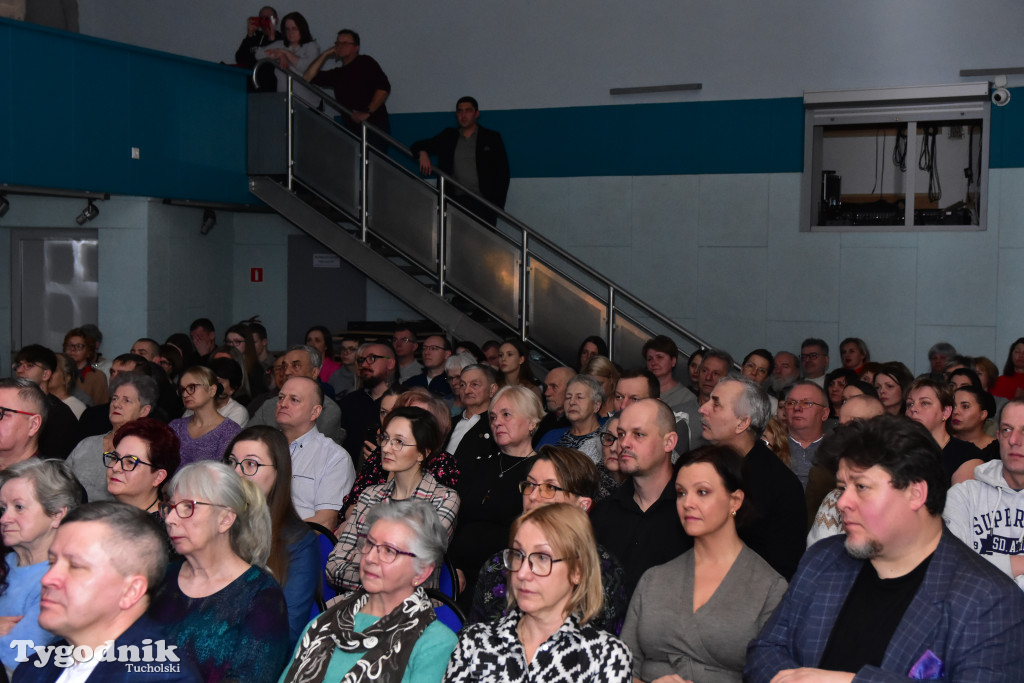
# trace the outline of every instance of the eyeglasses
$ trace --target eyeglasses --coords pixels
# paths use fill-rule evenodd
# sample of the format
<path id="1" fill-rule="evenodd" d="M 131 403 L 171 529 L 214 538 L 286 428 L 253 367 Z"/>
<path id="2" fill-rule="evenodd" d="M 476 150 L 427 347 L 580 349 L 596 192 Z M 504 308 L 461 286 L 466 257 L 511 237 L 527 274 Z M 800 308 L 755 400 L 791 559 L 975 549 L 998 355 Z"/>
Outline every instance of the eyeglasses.
<path id="1" fill-rule="evenodd" d="M 805 409 L 810 409 L 814 406 L 825 407 L 823 404 L 808 400 L 795 400 L 792 399 L 785 401 L 784 405 L 788 408 L 795 408 L 799 406 Z"/>
<path id="2" fill-rule="evenodd" d="M 358 346 L 344 346 L 344 344 L 341 348 L 341 353 L 356 353 L 358 350 Z"/>
<path id="3" fill-rule="evenodd" d="M 612 446 L 617 439 L 617 435 L 609 432 L 601 432 L 600 437 L 601 443 L 605 446 Z"/>
<path id="4" fill-rule="evenodd" d="M 45 366 L 40 363 L 36 363 L 24 360 L 12 363 L 12 370 L 16 372 L 20 370 L 28 370 L 34 367 L 46 369 Z"/>
<path id="5" fill-rule="evenodd" d="M 217 504 L 194 500 L 184 500 L 173 504 L 168 502 L 162 502 L 159 506 L 159 511 L 162 518 L 167 519 L 172 509 L 175 511 L 180 519 L 186 519 L 192 517 L 195 511 L 196 506 L 201 505 L 216 507 L 220 507 L 230 509 L 228 505 Z"/>
<path id="6" fill-rule="evenodd" d="M 415 342 L 415 339 L 407 337 L 392 337 L 392 344 L 407 343 L 411 343 Z"/>
<path id="7" fill-rule="evenodd" d="M 377 549 L 380 561 L 385 564 L 391 564 L 401 555 L 412 557 L 418 557 L 413 553 L 401 550 L 386 544 L 379 544 L 370 540 L 366 534 L 358 534 L 357 536 L 361 543 L 359 550 L 362 555 L 369 555 L 373 549 Z"/>
<path id="8" fill-rule="evenodd" d="M 382 449 L 389 444 L 396 450 L 400 451 L 407 446 L 416 446 L 416 444 L 406 442 L 399 438 L 392 438 L 384 434 L 380 434 L 377 439 L 378 444 Z"/>
<path id="9" fill-rule="evenodd" d="M 85 349 L 86 345 L 83 343 L 69 343 L 64 345 L 64 350 L 80 351 Z"/>
<path id="10" fill-rule="evenodd" d="M 29 412 L 0 406 L 0 422 L 4 419 L 8 413 L 11 413 L 29 416 L 36 416 L 40 414 L 38 413 Z"/>
<path id="11" fill-rule="evenodd" d="M 198 387 L 203 386 L 197 383 L 192 383 L 187 385 L 178 387 L 178 393 L 182 396 L 189 396 L 193 395 L 196 391 Z"/>
<path id="12" fill-rule="evenodd" d="M 502 551 L 502 558 L 504 566 L 508 571 L 517 572 L 521 568 L 524 560 L 527 561 L 531 571 L 537 576 L 542 577 L 550 575 L 553 563 L 564 561 L 566 558 L 554 558 L 550 555 L 546 553 L 533 553 L 526 555 L 521 551 L 514 549 L 506 549 Z"/>
<path id="13" fill-rule="evenodd" d="M 239 460 L 232 455 L 228 455 L 223 459 L 223 463 L 231 467 L 240 471 L 243 475 L 251 477 L 256 475 L 260 467 L 276 467 L 271 464 L 260 463 L 250 458 Z"/>
<path id="14" fill-rule="evenodd" d="M 115 451 L 104 452 L 102 456 L 103 462 L 106 468 L 113 469 L 115 463 L 119 463 L 123 471 L 128 472 L 134 471 L 139 464 L 146 465 L 156 469 L 155 465 L 141 460 L 138 456 L 128 455 L 122 456 Z"/>
<path id="15" fill-rule="evenodd" d="M 448 350 L 444 347 L 439 345 L 425 345 L 421 348 L 425 351 L 443 351 Z"/>
<path id="16" fill-rule="evenodd" d="M 449 384 L 461 384 L 461 377 L 457 375 L 453 376 L 446 375 L 446 379 Z"/>
<path id="17" fill-rule="evenodd" d="M 357 357 L 356 361 L 358 365 L 371 365 L 380 359 L 385 358 L 384 356 L 380 356 L 371 354 L 366 356 Z"/>
<path id="18" fill-rule="evenodd" d="M 799 357 L 803 360 L 816 360 L 820 357 L 825 355 L 817 352 L 811 352 L 809 353 L 801 353 Z"/>
<path id="19" fill-rule="evenodd" d="M 531 495 L 535 489 L 539 489 L 540 494 L 542 498 L 550 499 L 554 498 L 556 492 L 567 490 L 563 488 L 546 482 L 542 483 L 538 483 L 527 480 L 519 483 L 519 489 L 523 495 Z"/>

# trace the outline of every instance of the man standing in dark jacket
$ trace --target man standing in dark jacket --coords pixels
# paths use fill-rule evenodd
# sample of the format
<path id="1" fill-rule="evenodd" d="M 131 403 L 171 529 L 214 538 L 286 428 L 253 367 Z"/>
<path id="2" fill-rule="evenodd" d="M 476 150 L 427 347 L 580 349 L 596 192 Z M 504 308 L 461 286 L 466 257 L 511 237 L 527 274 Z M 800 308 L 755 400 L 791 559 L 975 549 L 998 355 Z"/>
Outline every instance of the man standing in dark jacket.
<path id="1" fill-rule="evenodd" d="M 412 146 L 413 153 L 418 155 L 420 170 L 426 176 L 433 171 L 430 156 L 436 156 L 438 167 L 446 173 L 454 177 L 459 184 L 498 206 L 504 208 L 510 180 L 508 159 L 501 136 L 498 132 L 479 125 L 478 120 L 480 114 L 477 101 L 472 97 L 466 96 L 458 100 L 456 110 L 458 128 L 447 128 L 433 138 L 417 141 Z M 452 192 L 456 200 L 481 217 L 493 223 L 495 219 L 493 212 L 461 192 Z"/>

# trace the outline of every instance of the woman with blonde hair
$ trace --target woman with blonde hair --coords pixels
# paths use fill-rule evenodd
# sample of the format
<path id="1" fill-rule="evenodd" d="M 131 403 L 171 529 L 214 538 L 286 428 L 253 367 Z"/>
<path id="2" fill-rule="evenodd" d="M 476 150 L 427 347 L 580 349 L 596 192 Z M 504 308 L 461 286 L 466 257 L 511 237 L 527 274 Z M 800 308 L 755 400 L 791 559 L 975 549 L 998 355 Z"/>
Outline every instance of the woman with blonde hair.
<path id="1" fill-rule="evenodd" d="M 603 421 L 615 413 L 614 395 L 616 386 L 621 374 L 612 361 L 605 356 L 592 356 L 581 373 L 595 378 L 600 383 L 605 399 L 598 412 L 598 417 Z"/>
<path id="2" fill-rule="evenodd" d="M 149 616 L 162 625 L 170 640 L 197 663 L 205 681 L 236 680 L 256 683 L 277 681 L 288 657 L 289 639 L 282 636 L 282 627 L 288 623 L 286 604 L 279 584 L 264 570 L 271 547 L 272 531 L 270 514 L 264 496 L 254 483 L 235 474 L 231 467 L 220 462 L 200 461 L 179 469 L 168 486 L 167 501 L 160 504 L 160 511 L 175 550 L 185 559 L 168 567 L 164 583 L 150 605 Z"/>
<path id="3" fill-rule="evenodd" d="M 237 423 L 224 417 L 218 412 L 216 402 L 223 394 L 223 388 L 213 371 L 203 366 L 192 366 L 182 376 L 178 388 L 185 408 L 192 411 L 191 416 L 175 419 L 168 424 L 181 441 L 181 464 L 185 465 L 201 460 L 221 460 L 228 444 L 242 429 Z"/>
<path id="4" fill-rule="evenodd" d="M 624 643 L 605 631 L 595 628 L 591 621 L 602 610 L 604 599 L 598 553 L 589 518 L 580 508 L 568 502 L 534 507 L 515 521 L 510 533 L 510 547 L 503 552 L 503 562 L 509 574 L 509 613 L 497 622 L 470 625 L 460 633 L 459 643 L 449 662 L 444 681 L 454 682 L 486 680 L 501 671 L 502 680 L 511 683 L 530 680 L 557 680 L 571 669 L 574 683 L 627 683 L 632 680 L 631 655 Z"/>

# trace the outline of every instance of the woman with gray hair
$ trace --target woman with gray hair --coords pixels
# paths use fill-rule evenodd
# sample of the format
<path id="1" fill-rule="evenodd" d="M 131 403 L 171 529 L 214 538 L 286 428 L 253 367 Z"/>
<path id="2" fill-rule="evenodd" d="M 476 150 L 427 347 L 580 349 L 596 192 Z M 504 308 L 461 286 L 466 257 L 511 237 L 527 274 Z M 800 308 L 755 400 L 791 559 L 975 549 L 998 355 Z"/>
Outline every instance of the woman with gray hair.
<path id="1" fill-rule="evenodd" d="M 601 423 L 598 414 L 606 397 L 599 381 L 590 375 L 578 375 L 567 384 L 564 408 L 565 415 L 571 424 L 557 440 L 554 445 L 572 448 L 580 451 L 586 455 L 596 464 L 603 463 L 603 452 L 600 434 Z"/>
<path id="2" fill-rule="evenodd" d="M 271 544 L 271 521 L 265 498 L 255 484 L 236 475 L 231 468 L 220 462 L 200 461 L 179 469 L 168 486 L 167 499 L 159 508 L 175 551 L 182 555 L 185 561 L 169 566 L 166 577 L 148 612 L 151 618 L 162 624 L 169 638 L 197 663 L 205 680 L 236 680 L 254 683 L 276 681 L 288 657 L 287 612 L 284 597 L 276 581 L 264 570 Z"/>
<path id="3" fill-rule="evenodd" d="M 113 440 L 115 432 L 127 423 L 149 415 L 159 396 L 159 389 L 155 380 L 140 373 L 129 372 L 116 375 L 109 385 L 110 401 L 108 414 L 112 429 L 107 434 L 90 436 L 81 440 L 68 457 L 66 462 L 85 490 L 90 502 L 113 500 L 112 495 L 107 490 L 107 471 L 104 465 L 104 454 L 115 451 Z"/>
<path id="4" fill-rule="evenodd" d="M 32 458 L 13 465 L 0 472 L 0 527 L 3 544 L 7 554 L 0 572 L 2 579 L 0 603 L 0 662 L 10 671 L 20 664 L 15 659 L 18 650 L 10 645 L 14 640 L 30 640 L 37 646 L 49 644 L 56 638 L 40 627 L 38 621 L 40 606 L 40 580 L 48 569 L 48 550 L 62 518 L 81 503 L 81 489 L 68 467 L 61 461 Z"/>
<path id="5" fill-rule="evenodd" d="M 457 640 L 455 635 L 437 620 L 423 586 L 443 557 L 447 542 L 447 533 L 433 507 L 424 501 L 411 499 L 375 505 L 366 517 L 367 532 L 359 535 L 361 588 L 338 601 L 310 623 L 300 640 L 291 664 L 281 680 L 286 682 L 359 681 L 366 679 L 385 681 L 441 681 Z"/>

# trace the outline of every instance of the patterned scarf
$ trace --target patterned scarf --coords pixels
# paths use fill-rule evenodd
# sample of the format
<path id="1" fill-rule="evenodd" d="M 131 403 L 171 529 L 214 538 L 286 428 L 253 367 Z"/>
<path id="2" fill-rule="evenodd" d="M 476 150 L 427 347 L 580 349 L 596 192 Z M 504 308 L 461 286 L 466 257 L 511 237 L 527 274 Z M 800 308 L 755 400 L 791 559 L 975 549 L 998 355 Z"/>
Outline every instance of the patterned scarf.
<path id="1" fill-rule="evenodd" d="M 351 653 L 365 651 L 362 657 L 342 679 L 340 683 L 362 683 L 366 681 L 397 681 L 401 680 L 416 642 L 435 617 L 431 602 L 421 586 L 397 608 L 381 618 L 364 632 L 355 632 L 354 617 L 368 601 L 370 595 L 361 588 L 322 613 L 309 627 L 303 636 L 299 649 L 285 679 L 290 683 L 322 683 L 335 648 Z"/>

